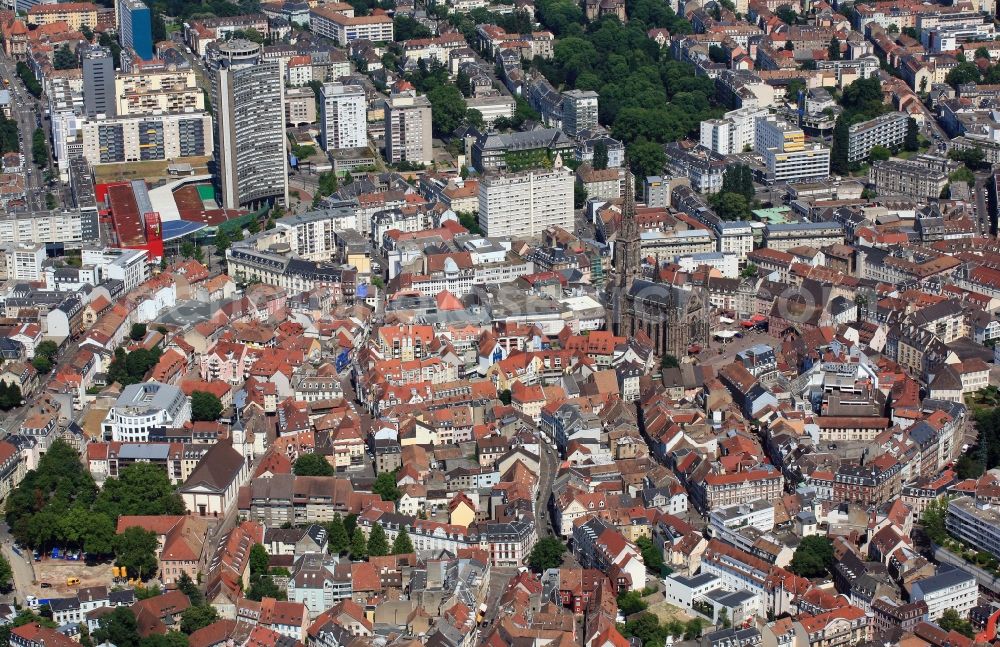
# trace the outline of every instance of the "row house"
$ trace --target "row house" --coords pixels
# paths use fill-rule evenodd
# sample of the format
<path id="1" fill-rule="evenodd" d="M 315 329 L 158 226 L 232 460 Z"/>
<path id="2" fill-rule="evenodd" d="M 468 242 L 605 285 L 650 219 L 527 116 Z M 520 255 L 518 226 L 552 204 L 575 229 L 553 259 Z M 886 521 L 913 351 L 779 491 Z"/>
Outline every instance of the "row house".
<path id="1" fill-rule="evenodd" d="M 385 512 L 375 509 L 369 509 L 359 515 L 357 521 L 358 526 L 367 536 L 375 525 L 381 525 L 391 545 L 401 530 L 405 528 L 416 551 L 429 550 L 434 551 L 445 550 L 456 555 L 460 549 L 479 547 L 481 543 L 479 529 L 474 525 L 468 527 L 417 518 L 390 512 Z"/>
<path id="2" fill-rule="evenodd" d="M 595 595 L 598 588 L 608 584 L 607 577 L 597 569 L 588 569 L 576 567 L 561 567 L 546 571 L 541 578 L 543 589 L 542 599 L 555 599 L 562 607 L 570 609 L 574 614 L 583 614 L 589 607 L 591 598 Z"/>
<path id="3" fill-rule="evenodd" d="M 245 380 L 250 363 L 247 348 L 244 344 L 236 342 L 220 341 L 207 353 L 200 357 L 200 378 L 207 381 L 221 381 L 234 386 L 242 384 Z"/>
<path id="4" fill-rule="evenodd" d="M 851 465 L 841 466 L 836 472 L 833 489 L 833 497 L 835 501 L 847 501 L 869 506 L 879 506 L 898 497 L 902 491 L 901 478 L 902 466 L 892 455 L 884 454 L 866 465 Z"/>
<path id="5" fill-rule="evenodd" d="M 741 472 L 720 474 L 708 474 L 703 481 L 690 483 L 692 500 L 699 509 L 706 512 L 718 508 L 761 499 L 773 501 L 781 497 L 783 490 L 783 478 L 780 471 L 759 469 Z"/>
<path id="6" fill-rule="evenodd" d="M 491 563 L 496 566 L 516 568 L 525 563 L 537 538 L 535 530 L 535 523 L 529 519 L 519 519 L 508 522 L 489 522 L 485 524 L 484 537 L 489 546 Z"/>
<path id="7" fill-rule="evenodd" d="M 808 645 L 819 645 L 858 644 L 871 640 L 872 632 L 867 614 L 860 608 L 853 606 L 847 606 L 815 615 L 809 614 L 802 614 L 797 618 L 796 623 L 808 638 Z"/>
<path id="8" fill-rule="evenodd" d="M 239 498 L 239 507 L 241 518 L 256 520 L 270 527 L 287 524 L 329 523 L 337 513 L 343 516 L 358 513 L 369 506 L 381 504 L 381 498 L 376 494 L 355 492 L 349 479 L 322 477 L 296 476 L 292 474 L 276 474 L 269 478 L 253 480 L 250 485 L 242 487 Z"/>
<path id="9" fill-rule="evenodd" d="M 584 568 L 596 568 L 608 576 L 615 591 L 620 592 L 645 589 L 647 572 L 640 550 L 618 531 L 596 516 L 585 521 L 581 520 L 576 523 L 573 532 L 574 554 Z"/>
<path id="10" fill-rule="evenodd" d="M 49 601 L 49 606 L 52 612 L 52 618 L 59 626 L 70 625 L 77 625 L 88 621 L 88 616 L 92 611 L 103 608 L 129 607 L 136 602 L 135 592 L 131 589 L 111 590 L 103 586 L 80 588 L 73 597 L 61 598 L 54 598 Z"/>

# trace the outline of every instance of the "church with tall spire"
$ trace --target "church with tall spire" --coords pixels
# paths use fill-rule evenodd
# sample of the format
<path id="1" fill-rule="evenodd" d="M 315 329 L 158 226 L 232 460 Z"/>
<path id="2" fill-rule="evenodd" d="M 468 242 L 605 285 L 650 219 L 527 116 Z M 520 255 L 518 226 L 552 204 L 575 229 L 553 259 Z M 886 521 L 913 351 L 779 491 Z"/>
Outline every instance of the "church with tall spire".
<path id="1" fill-rule="evenodd" d="M 613 264 L 616 274 L 616 280 L 610 296 L 614 301 L 611 310 L 616 315 L 615 332 L 620 335 L 630 335 L 634 315 L 629 308 L 625 298 L 637 277 L 641 277 L 641 244 L 639 228 L 637 220 L 634 190 L 634 177 L 630 171 L 626 171 L 626 190 L 621 222 L 614 248 Z M 624 165 L 628 168 L 627 159 Z"/>
<path id="2" fill-rule="evenodd" d="M 630 172 L 626 172 L 626 190 L 621 222 L 613 250 L 614 282 L 609 284 L 607 307 L 609 326 L 618 336 L 633 337 L 641 330 L 652 344 L 654 352 L 661 356 L 669 354 L 678 357 L 685 356 L 691 344 L 707 344 L 709 307 L 706 291 L 700 287 L 683 289 L 676 285 L 661 282 L 654 276 L 651 280 L 643 277 L 641 239 L 634 192 L 634 178 Z"/>
<path id="3" fill-rule="evenodd" d="M 614 266 L 617 273 L 618 287 L 627 290 L 641 273 L 641 245 L 639 228 L 636 215 L 636 208 L 634 192 L 634 178 L 631 172 L 626 171 L 626 193 L 622 213 L 622 218 L 614 251 Z"/>

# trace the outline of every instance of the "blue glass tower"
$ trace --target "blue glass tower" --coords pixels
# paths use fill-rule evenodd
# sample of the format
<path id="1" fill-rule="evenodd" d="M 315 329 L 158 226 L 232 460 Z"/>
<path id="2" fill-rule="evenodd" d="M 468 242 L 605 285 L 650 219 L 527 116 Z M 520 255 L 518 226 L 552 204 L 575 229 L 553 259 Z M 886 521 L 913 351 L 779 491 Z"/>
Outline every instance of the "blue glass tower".
<path id="1" fill-rule="evenodd" d="M 140 0 L 118 0 L 118 28 L 120 42 L 123 48 L 131 48 L 142 60 L 151 60 L 153 56 L 153 47 L 151 17 L 150 8 Z"/>

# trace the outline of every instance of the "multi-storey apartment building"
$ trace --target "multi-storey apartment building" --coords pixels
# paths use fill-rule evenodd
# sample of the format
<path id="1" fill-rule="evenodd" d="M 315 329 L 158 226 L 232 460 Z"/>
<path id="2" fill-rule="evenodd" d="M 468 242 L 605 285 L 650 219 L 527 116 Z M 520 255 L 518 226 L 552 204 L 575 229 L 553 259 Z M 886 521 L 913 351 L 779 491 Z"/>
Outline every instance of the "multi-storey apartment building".
<path id="1" fill-rule="evenodd" d="M 869 180 L 875 187 L 876 192 L 880 195 L 889 195 L 898 194 L 918 200 L 939 198 L 942 192 L 948 183 L 948 176 L 945 172 L 927 167 L 918 163 L 906 160 L 891 159 L 883 161 L 875 161 L 870 168 L 869 175 Z"/>
<path id="2" fill-rule="evenodd" d="M 816 246 L 818 248 L 824 246 L 844 243 L 844 230 L 837 222 L 823 223 L 805 222 L 801 223 L 769 224 L 764 229 L 764 240 L 767 248 L 783 251 L 804 245 Z"/>
<path id="3" fill-rule="evenodd" d="M 389 98 L 385 100 L 384 109 L 385 131 L 385 154 L 387 162 L 394 164 L 403 161 L 428 164 L 432 161 L 432 107 L 425 95 L 418 95 L 412 85 L 405 81 L 399 81 L 393 88 Z"/>
<path id="4" fill-rule="evenodd" d="M 96 211 L 65 210 L 27 213 L 9 213 L 0 217 L 0 245 L 39 242 L 59 242 L 78 247 L 83 241 L 97 240 L 98 216 Z"/>
<path id="5" fill-rule="evenodd" d="M 288 201 L 288 158 L 286 154 L 285 121 L 283 102 L 284 88 L 279 61 L 262 59 L 261 46 L 246 40 L 238 39 L 219 44 L 219 56 L 211 62 L 214 73 L 213 102 L 216 112 L 216 159 L 223 206 L 232 209 L 271 200 Z"/>
<path id="6" fill-rule="evenodd" d="M 995 554 L 1000 554 L 1000 514 L 995 503 L 973 496 L 955 498 L 948 503 L 946 526 L 949 533 L 958 539 L 980 550 Z"/>
<path id="7" fill-rule="evenodd" d="M 873 147 L 880 146 L 891 149 L 902 145 L 905 139 L 908 125 L 909 116 L 902 112 L 891 112 L 870 120 L 852 125 L 849 129 L 849 137 L 848 158 L 849 162 L 859 162 L 869 157 Z"/>
<path id="8" fill-rule="evenodd" d="M 346 47 L 350 42 L 357 40 L 368 40 L 374 42 L 392 42 L 394 38 L 393 19 L 386 14 L 354 17 L 353 11 L 348 12 L 328 7 L 321 6 L 313 8 L 310 12 L 310 26 L 313 32 L 319 35 L 333 40 L 342 47 Z"/>
<path id="9" fill-rule="evenodd" d="M 574 180 L 573 173 L 563 166 L 547 170 L 533 170 L 509 174 L 487 175 L 480 181 L 478 218 L 480 226 L 487 236 L 539 236 L 547 227 L 555 226 L 572 229 Z"/>
<path id="10" fill-rule="evenodd" d="M 118 30 L 120 41 L 123 47 L 130 49 L 143 60 L 151 60 L 153 55 L 152 20 L 149 7 L 140 0 L 119 0 L 116 4 L 117 8 Z"/>
<path id="11" fill-rule="evenodd" d="M 688 178 L 694 190 L 704 193 L 715 193 L 721 190 L 724 174 L 729 165 L 725 157 L 703 146 L 690 147 L 681 143 L 670 143 L 665 146 L 667 167 L 674 175 Z"/>
<path id="12" fill-rule="evenodd" d="M 783 477 L 779 471 L 750 470 L 743 472 L 720 474 L 710 474 L 701 482 L 692 484 L 692 497 L 696 506 L 703 510 L 710 511 L 718 508 L 760 499 L 773 500 L 781 496 L 783 484 Z"/>
<path id="13" fill-rule="evenodd" d="M 840 467 L 835 475 L 833 490 L 834 500 L 853 502 L 869 506 L 878 506 L 899 496 L 901 492 L 902 465 L 892 456 L 883 455 L 864 466 L 851 465 Z"/>
<path id="14" fill-rule="evenodd" d="M 764 117 L 768 114 L 766 109 L 755 107 L 747 107 L 727 112 L 721 119 L 712 119 L 701 122 L 700 129 L 700 145 L 720 155 L 728 155 L 741 153 L 753 147 L 755 138 L 757 120 Z"/>
<path id="15" fill-rule="evenodd" d="M 212 119 L 207 113 L 156 114 L 105 118 L 100 118 L 85 122 L 81 131 L 83 155 L 91 165 L 145 161 L 159 161 L 211 155 L 212 146 Z"/>
<path id="16" fill-rule="evenodd" d="M 84 111 L 90 117 L 98 115 L 114 116 L 116 112 L 115 89 L 115 74 L 113 58 L 110 48 L 92 46 L 81 49 L 82 66 L 84 79 Z"/>
<path id="17" fill-rule="evenodd" d="M 559 128 L 539 128 L 531 131 L 504 133 L 488 132 L 480 135 L 472 147 L 472 164 L 481 173 L 492 171 L 517 171 L 537 167 L 561 154 L 565 158 L 573 150 L 574 142 Z"/>
<path id="18" fill-rule="evenodd" d="M 191 419 L 191 404 L 187 397 L 179 387 L 154 382 L 127 385 L 109 411 L 102 424 L 103 434 L 107 440 L 130 442 L 148 442 L 150 430 L 156 427 L 181 427 Z"/>
<path id="19" fill-rule="evenodd" d="M 36 4 L 29 9 L 27 19 L 30 23 L 41 26 L 59 22 L 64 22 L 71 30 L 78 31 L 85 27 L 96 30 L 98 23 L 98 6 L 89 2 L 64 2 L 66 3 Z"/>
<path id="20" fill-rule="evenodd" d="M 144 69 L 128 73 L 119 73 L 114 79 L 114 100 L 117 114 L 121 116 L 127 115 L 150 114 L 156 112 L 179 112 L 189 110 L 203 111 L 205 107 L 203 91 L 197 86 L 195 73 L 192 68 L 182 69 L 165 69 Z"/>
<path id="21" fill-rule="evenodd" d="M 599 96 L 596 91 L 570 90 L 562 93 L 563 122 L 563 128 L 568 135 L 575 136 L 584 131 L 591 130 L 598 125 L 598 108 Z"/>
<path id="22" fill-rule="evenodd" d="M 319 104 L 320 144 L 326 151 L 350 148 L 360 148 L 367 145 L 367 104 L 364 87 L 355 85 L 346 85 L 339 83 L 326 83 L 321 87 Z"/>

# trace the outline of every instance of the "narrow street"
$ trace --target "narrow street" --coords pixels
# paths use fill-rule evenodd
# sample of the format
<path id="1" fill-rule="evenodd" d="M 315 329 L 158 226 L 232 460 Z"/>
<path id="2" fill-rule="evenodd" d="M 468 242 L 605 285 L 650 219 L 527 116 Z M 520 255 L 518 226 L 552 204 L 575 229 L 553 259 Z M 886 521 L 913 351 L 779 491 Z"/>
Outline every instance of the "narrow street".
<path id="1" fill-rule="evenodd" d="M 539 538 L 556 535 L 553 525 L 549 506 L 552 494 L 552 487 L 558 471 L 559 459 L 555 449 L 539 431 L 539 443 L 540 447 L 538 497 L 536 508 L 538 512 L 537 527 Z"/>
<path id="2" fill-rule="evenodd" d="M 982 175 L 977 174 L 973 192 L 976 203 L 976 211 L 980 234 L 987 235 L 991 234 L 992 218 L 989 212 L 988 202 L 986 198 L 986 182 L 990 179 L 990 174 Z"/>
<path id="3" fill-rule="evenodd" d="M 12 597 L 20 604 L 24 604 L 25 600 L 22 591 L 35 580 L 33 565 L 31 561 L 31 552 L 22 550 L 20 556 L 13 549 L 13 538 L 6 523 L 0 522 L 0 547 L 4 556 L 10 564 L 13 572 L 14 588 L 11 595 L 2 598 Z M 10 602 L 6 598 L 4 602 Z"/>
<path id="4" fill-rule="evenodd" d="M 43 171 L 34 166 L 32 155 L 32 137 L 41 120 L 38 102 L 28 92 L 16 73 L 16 64 L 4 54 L 0 53 L 0 74 L 10 81 L 9 89 L 13 104 L 12 118 L 17 122 L 19 131 L 21 152 L 24 160 L 27 201 L 29 211 L 41 210 L 45 208 L 45 188 L 43 184 Z"/>

